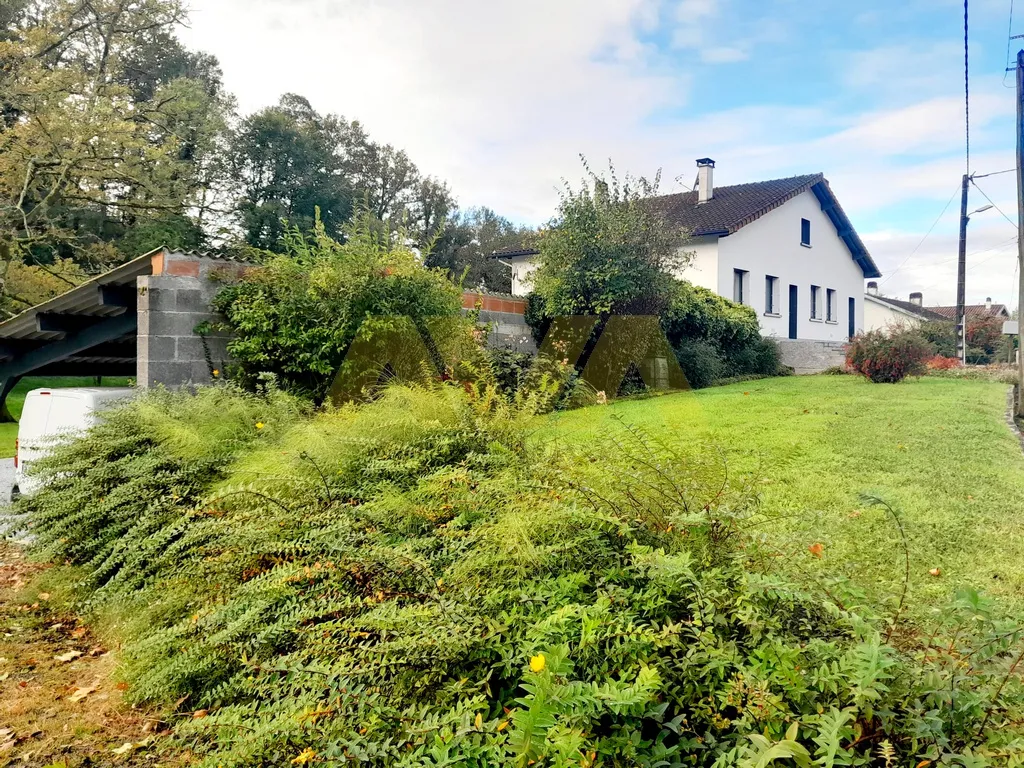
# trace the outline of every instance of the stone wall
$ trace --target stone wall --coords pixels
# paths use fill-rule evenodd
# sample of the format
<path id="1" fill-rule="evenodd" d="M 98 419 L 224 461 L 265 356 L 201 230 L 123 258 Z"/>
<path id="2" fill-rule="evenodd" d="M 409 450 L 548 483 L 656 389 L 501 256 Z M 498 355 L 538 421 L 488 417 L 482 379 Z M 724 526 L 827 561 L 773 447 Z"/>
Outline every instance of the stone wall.
<path id="1" fill-rule="evenodd" d="M 210 302 L 225 282 L 239 276 L 249 266 L 235 262 L 165 251 L 154 256 L 153 274 L 137 279 L 138 295 L 137 378 L 139 388 L 149 388 L 161 384 L 170 387 L 191 383 L 201 384 L 211 381 L 211 369 L 222 369 L 227 360 L 227 337 L 221 333 L 215 333 L 203 338 L 194 329 L 203 322 L 214 322 L 219 318 L 210 308 Z"/>
<path id="2" fill-rule="evenodd" d="M 810 374 L 817 373 L 834 366 L 842 366 L 845 361 L 845 352 L 846 342 L 802 340 L 778 339 L 782 363 L 794 369 L 796 374 Z"/>

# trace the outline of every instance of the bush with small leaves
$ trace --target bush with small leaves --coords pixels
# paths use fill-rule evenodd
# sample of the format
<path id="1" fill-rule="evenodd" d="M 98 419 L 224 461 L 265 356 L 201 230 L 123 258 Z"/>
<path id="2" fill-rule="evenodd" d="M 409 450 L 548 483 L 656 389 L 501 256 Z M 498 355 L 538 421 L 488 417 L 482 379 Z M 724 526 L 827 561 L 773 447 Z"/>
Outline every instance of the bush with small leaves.
<path id="1" fill-rule="evenodd" d="M 921 376 L 927 372 L 926 361 L 934 355 L 934 348 L 915 329 L 895 328 L 886 331 L 878 330 L 869 331 L 854 338 L 847 347 L 846 365 L 875 383 L 897 383 L 909 376 Z"/>

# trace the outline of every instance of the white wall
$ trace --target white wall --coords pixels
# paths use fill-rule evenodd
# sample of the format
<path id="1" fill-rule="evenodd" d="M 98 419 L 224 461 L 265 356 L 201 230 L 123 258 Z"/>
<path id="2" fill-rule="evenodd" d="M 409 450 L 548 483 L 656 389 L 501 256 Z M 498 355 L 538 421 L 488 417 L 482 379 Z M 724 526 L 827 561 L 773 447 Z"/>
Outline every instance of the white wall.
<path id="1" fill-rule="evenodd" d="M 808 190 L 731 235 L 718 239 L 718 294 L 733 299 L 733 269 L 747 270 L 749 283 L 746 302 L 757 312 L 763 333 L 783 339 L 789 338 L 789 285 L 796 285 L 798 289 L 797 316 L 798 320 L 797 337 L 801 339 L 844 342 L 848 337 L 848 301 L 851 296 L 856 300 L 855 330 L 864 328 L 864 274 L 812 192 Z M 765 279 L 768 274 L 779 278 L 779 312 L 777 317 L 765 316 Z M 810 291 L 812 284 L 820 287 L 820 320 L 810 320 Z M 825 322 L 826 289 L 836 290 L 836 317 L 834 322 Z M 811 247 L 801 246 L 801 221 L 804 217 L 811 222 Z"/>
<path id="2" fill-rule="evenodd" d="M 695 238 L 678 250 L 692 254 L 692 261 L 680 272 L 676 276 L 698 285 L 719 293 L 718 276 L 718 237 L 705 237 L 701 238 Z"/>
<path id="3" fill-rule="evenodd" d="M 864 331 L 877 330 L 884 330 L 898 326 L 918 326 L 922 322 L 921 318 L 900 311 L 879 301 L 875 301 L 872 297 L 865 295 Z"/>
<path id="4" fill-rule="evenodd" d="M 532 292 L 533 286 L 531 277 L 536 268 L 536 264 L 530 260 L 532 257 L 518 257 L 506 260 L 506 263 L 511 264 L 512 282 L 512 296 L 526 296 Z"/>

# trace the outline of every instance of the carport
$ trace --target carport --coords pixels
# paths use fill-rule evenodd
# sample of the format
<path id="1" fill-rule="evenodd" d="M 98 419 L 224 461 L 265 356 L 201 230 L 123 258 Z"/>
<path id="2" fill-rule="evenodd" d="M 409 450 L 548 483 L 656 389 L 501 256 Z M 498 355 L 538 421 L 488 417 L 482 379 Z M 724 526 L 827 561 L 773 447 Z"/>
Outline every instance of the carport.
<path id="1" fill-rule="evenodd" d="M 7 396 L 23 376 L 136 376 L 137 368 L 138 289 L 137 278 L 152 274 L 152 256 L 146 254 L 0 323 L 0 420 L 13 421 L 6 407 Z"/>

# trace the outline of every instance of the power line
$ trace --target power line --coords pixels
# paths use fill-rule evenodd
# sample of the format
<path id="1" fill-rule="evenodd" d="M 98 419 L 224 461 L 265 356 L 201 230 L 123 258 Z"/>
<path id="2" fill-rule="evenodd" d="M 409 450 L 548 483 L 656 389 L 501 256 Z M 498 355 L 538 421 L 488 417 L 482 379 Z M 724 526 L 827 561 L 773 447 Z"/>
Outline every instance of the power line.
<path id="1" fill-rule="evenodd" d="M 984 178 L 997 175 L 1008 173 L 1012 173 L 1016 171 L 1016 168 L 1012 168 L 1005 170 L 983 174 L 972 174 L 972 179 L 980 178 Z"/>
<path id="2" fill-rule="evenodd" d="M 945 214 L 953 200 L 962 187 L 959 183 L 953 193 L 940 213 L 931 226 L 911 253 L 900 263 L 898 267 L 894 270 L 881 282 L 880 287 L 886 283 L 890 279 L 914 256 Z"/>
<path id="3" fill-rule="evenodd" d="M 971 182 L 973 185 L 992 206 L 1017 230 L 1018 225 L 994 203 L 990 197 L 976 184 L 972 177 Z"/>

